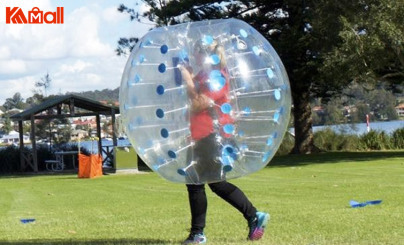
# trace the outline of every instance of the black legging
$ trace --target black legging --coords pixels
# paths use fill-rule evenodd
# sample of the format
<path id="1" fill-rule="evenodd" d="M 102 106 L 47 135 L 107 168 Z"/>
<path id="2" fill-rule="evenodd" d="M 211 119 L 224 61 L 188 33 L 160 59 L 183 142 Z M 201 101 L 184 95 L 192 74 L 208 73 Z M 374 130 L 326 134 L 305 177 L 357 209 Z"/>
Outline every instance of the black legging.
<path id="1" fill-rule="evenodd" d="M 234 207 L 241 212 L 246 220 L 250 220 L 255 217 L 256 213 L 256 209 L 241 190 L 234 185 L 226 181 L 220 181 L 222 182 L 212 183 L 208 184 L 212 191 L 220 197 L 229 203 Z M 198 233 L 203 232 L 206 223 L 207 201 L 205 190 L 205 185 L 187 185 L 192 218 L 191 223 L 191 232 Z"/>

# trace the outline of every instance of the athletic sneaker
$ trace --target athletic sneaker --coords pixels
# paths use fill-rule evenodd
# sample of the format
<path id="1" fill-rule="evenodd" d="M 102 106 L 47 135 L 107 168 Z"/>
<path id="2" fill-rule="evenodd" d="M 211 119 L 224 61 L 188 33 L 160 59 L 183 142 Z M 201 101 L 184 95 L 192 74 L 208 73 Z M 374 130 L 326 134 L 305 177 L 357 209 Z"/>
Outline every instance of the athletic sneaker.
<path id="1" fill-rule="evenodd" d="M 181 244 L 205 244 L 207 240 L 205 235 L 203 234 L 205 233 L 195 233 L 191 232 L 187 239 Z"/>
<path id="2" fill-rule="evenodd" d="M 264 233 L 264 230 L 270 218 L 270 215 L 267 213 L 261 212 L 257 212 L 256 215 L 256 217 L 248 222 L 249 229 L 249 233 L 247 239 L 250 240 L 257 240 L 261 239 Z"/>

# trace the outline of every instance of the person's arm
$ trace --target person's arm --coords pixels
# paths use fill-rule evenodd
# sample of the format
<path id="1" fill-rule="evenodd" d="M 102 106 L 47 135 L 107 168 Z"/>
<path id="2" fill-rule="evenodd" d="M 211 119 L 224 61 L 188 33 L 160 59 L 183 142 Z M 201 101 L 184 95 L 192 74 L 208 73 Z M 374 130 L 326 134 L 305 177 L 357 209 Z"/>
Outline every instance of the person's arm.
<path id="1" fill-rule="evenodd" d="M 191 111 L 194 112 L 199 112 L 208 108 L 212 105 L 212 100 L 208 97 L 206 95 L 200 94 L 197 93 L 193 79 L 192 72 L 191 74 L 190 70 L 184 67 L 179 68 L 181 69 L 182 77 L 187 86 L 187 91 L 189 96 L 191 100 Z"/>
<path id="2" fill-rule="evenodd" d="M 183 81 L 186 83 L 187 90 L 188 94 L 191 99 L 195 98 L 198 94 L 196 90 L 195 85 L 193 81 L 193 77 L 192 73 L 189 68 L 182 66 L 180 66 L 180 69 L 182 76 Z"/>

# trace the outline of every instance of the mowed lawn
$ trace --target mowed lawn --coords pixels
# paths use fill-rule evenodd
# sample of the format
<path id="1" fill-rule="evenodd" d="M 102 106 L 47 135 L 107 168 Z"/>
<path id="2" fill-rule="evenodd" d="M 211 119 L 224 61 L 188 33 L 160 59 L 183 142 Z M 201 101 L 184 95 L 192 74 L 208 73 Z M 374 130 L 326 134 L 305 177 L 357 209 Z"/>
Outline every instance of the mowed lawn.
<path id="1" fill-rule="evenodd" d="M 278 157 L 266 168 L 256 173 L 231 181 L 241 188 L 259 210 L 270 212 L 271 220 L 262 240 L 254 243 L 246 241 L 247 225 L 242 216 L 233 208 L 208 190 L 208 211 L 207 226 L 205 230 L 209 244 L 370 244 L 404 244 L 404 151 L 398 152 L 337 153 L 327 153 L 312 155 Z M 188 234 L 190 219 L 186 189 L 184 185 L 167 182 L 152 172 L 144 174 L 113 174 L 94 179 L 79 179 L 74 175 L 0 176 L 0 244 L 179 244 Z M 381 204 L 352 209 L 349 205 L 349 200 L 365 201 L 381 199 Z M 23 224 L 20 219 L 34 218 L 36 222 Z"/>

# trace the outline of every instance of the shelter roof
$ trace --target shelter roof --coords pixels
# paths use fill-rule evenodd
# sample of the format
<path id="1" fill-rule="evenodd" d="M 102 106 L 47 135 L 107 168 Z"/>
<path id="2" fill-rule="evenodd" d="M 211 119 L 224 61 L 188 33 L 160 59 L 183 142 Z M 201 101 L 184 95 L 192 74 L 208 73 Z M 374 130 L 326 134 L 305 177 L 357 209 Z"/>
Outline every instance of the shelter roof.
<path id="1" fill-rule="evenodd" d="M 83 109 L 89 112 L 84 115 L 96 115 L 98 114 L 111 115 L 113 110 L 117 115 L 119 112 L 119 108 L 114 106 L 109 106 L 96 101 L 72 94 L 67 94 L 69 95 L 56 96 L 48 99 L 43 102 L 24 111 L 9 117 L 13 120 L 30 120 L 32 115 L 33 117 L 38 118 L 41 116 L 35 116 L 35 115 L 53 108 L 61 107 L 63 104 L 68 105 L 70 109 L 70 113 L 63 113 L 59 110 L 58 114 L 64 117 L 74 117 L 83 115 L 85 114 L 74 113 L 74 107 Z M 53 115 L 54 117 L 58 117 L 58 115 Z M 50 115 L 47 117 L 51 117 L 52 115 Z"/>

